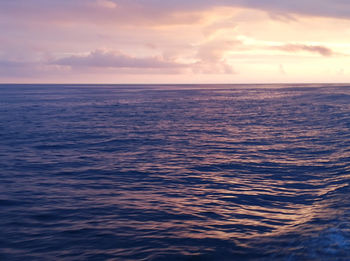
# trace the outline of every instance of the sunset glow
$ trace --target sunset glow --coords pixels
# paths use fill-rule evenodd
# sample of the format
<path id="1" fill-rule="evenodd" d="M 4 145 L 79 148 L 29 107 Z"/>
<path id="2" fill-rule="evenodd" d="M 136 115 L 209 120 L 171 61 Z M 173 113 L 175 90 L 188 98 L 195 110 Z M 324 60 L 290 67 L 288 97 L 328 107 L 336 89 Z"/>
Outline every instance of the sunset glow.
<path id="1" fill-rule="evenodd" d="M 95 83 L 242 83 L 287 82 L 350 82 L 350 74 L 347 63 L 350 52 L 350 4 L 343 1 L 322 0 L 318 1 L 248 1 L 229 0 L 225 1 L 213 1 L 103 0 L 46 1 L 40 0 L 6 0 L 0 2 L 0 82 Z"/>

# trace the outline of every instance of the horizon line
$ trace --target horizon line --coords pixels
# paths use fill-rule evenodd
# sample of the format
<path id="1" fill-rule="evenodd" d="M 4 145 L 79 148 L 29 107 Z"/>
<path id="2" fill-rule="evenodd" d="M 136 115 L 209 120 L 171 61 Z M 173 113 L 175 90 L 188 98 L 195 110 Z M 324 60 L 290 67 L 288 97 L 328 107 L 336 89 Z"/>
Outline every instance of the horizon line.
<path id="1" fill-rule="evenodd" d="M 35 85 L 33 84 L 40 85 L 280 85 L 302 85 L 300 84 L 309 85 L 350 85 L 350 82 L 295 82 L 272 82 L 248 83 L 84 83 L 86 82 L 78 83 L 55 83 L 49 82 L 45 83 L 41 82 L 42 83 L 33 82 L 27 83 L 5 82 L 4 83 L 0 82 L 0 85 Z"/>

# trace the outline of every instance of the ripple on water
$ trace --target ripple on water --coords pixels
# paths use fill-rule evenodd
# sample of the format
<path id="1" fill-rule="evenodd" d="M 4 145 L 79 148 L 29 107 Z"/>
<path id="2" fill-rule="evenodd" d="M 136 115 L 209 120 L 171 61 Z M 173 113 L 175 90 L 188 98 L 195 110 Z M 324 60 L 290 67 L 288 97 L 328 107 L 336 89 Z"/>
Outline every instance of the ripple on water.
<path id="1" fill-rule="evenodd" d="M 0 184 L 0 259 L 8 260 L 69 259 L 192 260 L 350 260 L 349 226 L 350 120 L 350 89 L 346 87 L 326 86 L 295 88 L 291 86 L 195 86 L 163 86 L 22 86 L 0 85 L 0 112 L 0 161 L 2 180 Z"/>

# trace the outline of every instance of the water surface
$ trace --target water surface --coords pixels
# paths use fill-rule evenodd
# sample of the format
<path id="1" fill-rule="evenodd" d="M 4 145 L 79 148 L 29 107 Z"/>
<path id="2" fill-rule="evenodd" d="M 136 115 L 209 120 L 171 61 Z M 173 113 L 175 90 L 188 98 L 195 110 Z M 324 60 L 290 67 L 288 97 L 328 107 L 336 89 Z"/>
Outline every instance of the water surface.
<path id="1" fill-rule="evenodd" d="M 235 260 L 350 260 L 350 199 L 349 188 L 350 166 L 350 88 L 345 86 L 272 85 L 51 85 L 0 85 L 0 260 Z"/>

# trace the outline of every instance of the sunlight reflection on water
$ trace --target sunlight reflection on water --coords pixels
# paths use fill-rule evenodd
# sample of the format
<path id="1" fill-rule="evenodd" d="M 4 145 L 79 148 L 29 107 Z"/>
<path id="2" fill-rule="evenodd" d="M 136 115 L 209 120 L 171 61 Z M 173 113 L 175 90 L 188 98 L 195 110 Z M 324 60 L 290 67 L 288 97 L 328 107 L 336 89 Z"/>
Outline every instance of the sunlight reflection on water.
<path id="1" fill-rule="evenodd" d="M 80 259 L 187 260 L 192 257 L 201 260 L 330 260 L 349 260 L 350 247 L 348 219 L 349 215 L 350 131 L 350 88 L 330 86 L 295 88 L 291 86 L 214 86 L 171 87 L 147 86 L 12 86 L 1 85 L 0 90 L 0 137 L 2 146 L 0 153 L 2 175 L 0 203 L 1 234 L 0 239 L 0 259 L 48 259 L 57 258 Z"/>

